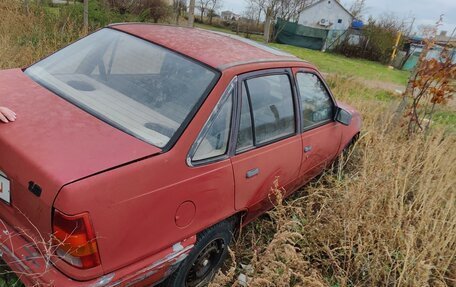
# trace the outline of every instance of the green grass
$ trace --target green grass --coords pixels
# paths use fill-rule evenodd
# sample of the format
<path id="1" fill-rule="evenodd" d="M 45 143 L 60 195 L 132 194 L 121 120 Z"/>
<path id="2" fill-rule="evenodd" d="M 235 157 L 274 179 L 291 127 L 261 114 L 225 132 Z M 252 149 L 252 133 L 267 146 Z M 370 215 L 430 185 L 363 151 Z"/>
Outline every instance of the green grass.
<path id="1" fill-rule="evenodd" d="M 382 81 L 402 85 L 406 84 L 409 76 L 409 72 L 398 70 L 391 70 L 386 66 L 376 62 L 360 59 L 348 58 L 344 56 L 336 54 L 317 51 L 304 48 L 274 43 L 270 45 L 290 53 L 302 59 L 310 62 L 316 65 L 322 72 L 353 76 L 359 77 L 364 79 Z"/>
<path id="2" fill-rule="evenodd" d="M 230 30 L 230 29 L 219 27 L 212 26 L 207 24 L 195 23 L 194 22 L 194 26 L 198 28 L 215 31 L 222 32 L 230 34 L 236 34 L 236 32 Z M 259 42 L 263 42 L 263 35 L 251 34 L 248 38 L 255 41 Z M 237 35 L 244 37 L 246 36 L 245 33 L 240 33 Z"/>
<path id="3" fill-rule="evenodd" d="M 446 126 L 451 128 L 451 130 L 456 132 L 456 112 L 447 107 L 441 108 L 443 107 L 437 107 L 441 109 L 437 111 L 436 111 L 434 115 L 433 116 L 433 121 L 438 124 Z"/>
<path id="4" fill-rule="evenodd" d="M 387 82 L 402 85 L 406 85 L 410 72 L 398 70 L 391 70 L 388 67 L 377 62 L 361 59 L 355 59 L 332 53 L 324 53 L 320 51 L 312 50 L 304 48 L 281 44 L 271 43 L 270 46 L 283 50 L 311 63 L 316 65 L 322 72 L 329 73 L 334 73 L 343 75 L 354 76 L 366 79 Z M 195 27 L 232 34 L 237 34 L 234 32 L 225 28 L 215 27 L 207 24 L 195 23 Z M 262 42 L 264 38 L 260 35 L 251 35 L 250 38 L 255 41 Z M 239 36 L 244 36 L 244 34 L 240 32 Z"/>
<path id="5" fill-rule="evenodd" d="M 235 34 L 235 33 L 228 29 L 224 28 L 217 27 L 206 24 L 196 23 L 195 21 L 194 26 L 194 27 L 208 30 L 222 32 L 231 34 Z"/>
<path id="6" fill-rule="evenodd" d="M 0 265 L 0 287 L 24 287 L 23 283 L 19 280 L 17 276 L 7 268 L 3 262 L 1 262 Z"/>
<path id="7" fill-rule="evenodd" d="M 43 8 L 45 12 L 49 15 L 51 15 L 55 17 L 58 17 L 60 14 L 60 8 L 56 7 L 46 6 Z"/>

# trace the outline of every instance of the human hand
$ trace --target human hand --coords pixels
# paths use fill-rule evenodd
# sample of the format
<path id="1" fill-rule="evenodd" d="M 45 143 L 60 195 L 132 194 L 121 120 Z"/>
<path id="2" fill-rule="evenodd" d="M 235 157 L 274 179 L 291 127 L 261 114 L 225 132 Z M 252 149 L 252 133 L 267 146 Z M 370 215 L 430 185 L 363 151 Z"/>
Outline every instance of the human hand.
<path id="1" fill-rule="evenodd" d="M 16 113 L 15 113 L 9 109 L 5 107 L 1 107 L 0 105 L 0 121 L 4 123 L 12 122 L 16 120 Z"/>

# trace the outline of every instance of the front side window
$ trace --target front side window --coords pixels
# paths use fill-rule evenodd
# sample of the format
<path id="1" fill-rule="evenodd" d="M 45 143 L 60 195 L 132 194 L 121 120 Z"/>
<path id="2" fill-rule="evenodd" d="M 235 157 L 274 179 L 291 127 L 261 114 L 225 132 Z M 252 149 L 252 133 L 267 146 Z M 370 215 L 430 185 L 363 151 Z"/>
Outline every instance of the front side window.
<path id="1" fill-rule="evenodd" d="M 217 73 L 202 65 L 162 47 L 127 34 L 108 28 L 99 31 L 65 48 L 28 68 L 25 72 L 33 80 L 100 119 L 144 141 L 159 147 L 165 147 L 185 123 L 190 119 L 205 95 L 215 83 Z"/>
<path id="2" fill-rule="evenodd" d="M 323 83 L 315 74 L 309 73 L 297 73 L 297 82 L 299 93 L 301 100 L 302 125 L 304 129 L 324 123 L 333 119 L 334 106 L 333 102 Z"/>
<path id="3" fill-rule="evenodd" d="M 255 144 L 261 144 L 291 135 L 295 132 L 295 123 L 293 97 L 290 80 L 288 76 L 284 74 L 278 75 L 271 75 L 253 78 L 245 81 L 246 87 L 246 92 L 249 98 L 253 115 L 254 136 Z"/>

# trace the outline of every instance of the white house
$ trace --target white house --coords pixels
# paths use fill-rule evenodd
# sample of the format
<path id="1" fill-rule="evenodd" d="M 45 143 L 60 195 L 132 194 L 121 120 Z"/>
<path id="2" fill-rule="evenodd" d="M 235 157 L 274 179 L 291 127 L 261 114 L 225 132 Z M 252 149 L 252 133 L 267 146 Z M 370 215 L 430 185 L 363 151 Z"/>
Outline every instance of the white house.
<path id="1" fill-rule="evenodd" d="M 234 20 L 238 20 L 241 16 L 231 11 L 222 11 L 221 14 L 221 18 L 226 21 Z"/>
<path id="2" fill-rule="evenodd" d="M 331 30 L 347 30 L 351 25 L 354 18 L 352 14 L 339 3 L 339 1 L 333 0 L 321 0 L 305 8 L 300 14 L 298 20 L 298 24 L 310 27 Z"/>

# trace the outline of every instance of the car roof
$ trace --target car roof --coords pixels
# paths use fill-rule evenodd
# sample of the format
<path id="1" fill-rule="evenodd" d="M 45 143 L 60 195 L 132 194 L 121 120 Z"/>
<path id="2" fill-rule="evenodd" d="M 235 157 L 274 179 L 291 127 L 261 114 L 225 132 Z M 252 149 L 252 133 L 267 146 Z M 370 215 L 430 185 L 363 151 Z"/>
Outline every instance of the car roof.
<path id="1" fill-rule="evenodd" d="M 138 23 L 122 23 L 120 24 L 111 24 L 109 28 L 115 29 L 138 37 L 165 47 L 187 56 L 219 70 L 224 70 L 234 66 L 252 63 L 271 62 L 305 62 L 292 55 L 277 49 L 238 36 L 220 32 L 206 30 L 202 29 L 165 25 Z"/>

